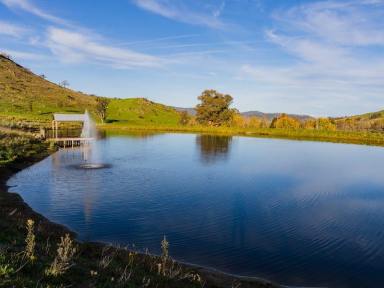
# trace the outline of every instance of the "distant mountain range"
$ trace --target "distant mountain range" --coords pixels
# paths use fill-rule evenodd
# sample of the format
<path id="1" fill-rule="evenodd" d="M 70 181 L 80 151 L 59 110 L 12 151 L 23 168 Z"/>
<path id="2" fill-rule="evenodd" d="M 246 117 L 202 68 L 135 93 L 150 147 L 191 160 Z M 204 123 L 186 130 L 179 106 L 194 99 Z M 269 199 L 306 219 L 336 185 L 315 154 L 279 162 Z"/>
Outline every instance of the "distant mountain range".
<path id="1" fill-rule="evenodd" d="M 283 113 L 266 113 L 258 111 L 246 111 L 248 112 L 243 112 L 240 114 L 246 117 L 250 117 L 254 116 L 262 118 L 267 118 L 265 119 L 271 120 Z M 313 117 L 308 115 L 290 114 L 286 113 L 288 116 L 296 118 L 300 120 L 307 120 L 313 118 Z"/>
<path id="2" fill-rule="evenodd" d="M 241 112 L 241 116 L 242 115 L 246 117 L 250 117 L 254 116 L 267 119 L 271 121 L 272 120 L 276 117 L 283 113 L 266 113 L 258 111 L 249 111 L 245 112 Z M 176 110 L 180 112 L 186 111 L 187 113 L 191 115 L 195 115 L 196 113 L 195 109 L 194 108 L 190 108 L 172 107 Z M 296 118 L 303 121 L 309 119 L 313 118 L 312 116 L 306 115 L 291 114 L 287 114 L 288 116 Z"/>
<path id="3" fill-rule="evenodd" d="M 187 108 L 177 107 L 173 107 L 176 111 L 181 112 L 186 112 L 190 115 L 194 116 L 196 115 L 196 111 L 195 108 Z"/>

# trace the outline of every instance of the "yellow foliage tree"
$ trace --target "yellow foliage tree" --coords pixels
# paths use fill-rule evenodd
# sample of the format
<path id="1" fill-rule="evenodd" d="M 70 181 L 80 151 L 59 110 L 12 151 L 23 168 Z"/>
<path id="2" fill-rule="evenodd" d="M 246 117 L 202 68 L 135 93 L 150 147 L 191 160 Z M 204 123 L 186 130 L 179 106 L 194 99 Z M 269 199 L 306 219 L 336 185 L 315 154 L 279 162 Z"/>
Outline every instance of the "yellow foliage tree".
<path id="1" fill-rule="evenodd" d="M 328 118 L 319 118 L 318 121 L 318 129 L 322 130 L 335 131 L 336 129 L 336 125 Z"/>
<path id="2" fill-rule="evenodd" d="M 238 113 L 236 113 L 233 117 L 232 122 L 232 126 L 234 127 L 247 128 L 264 128 L 268 127 L 268 124 L 266 120 L 255 116 L 247 117 L 245 117 Z"/>
<path id="3" fill-rule="evenodd" d="M 260 119 L 259 117 L 253 116 L 249 118 L 249 127 L 254 128 L 265 128 L 267 125 L 264 119 Z"/>
<path id="4" fill-rule="evenodd" d="M 243 128 L 247 127 L 247 121 L 241 114 L 237 113 L 233 115 L 232 122 L 232 126 L 234 127 L 238 127 Z"/>
<path id="5" fill-rule="evenodd" d="M 336 126 L 335 123 L 328 118 L 319 118 L 317 119 L 309 119 L 306 121 L 305 122 L 303 126 L 306 129 L 312 129 L 323 130 L 334 131 L 336 130 Z"/>
<path id="6" fill-rule="evenodd" d="M 300 128 L 300 122 L 296 119 L 285 114 L 281 114 L 273 119 L 270 127 L 272 128 L 287 129 L 296 129 Z"/>

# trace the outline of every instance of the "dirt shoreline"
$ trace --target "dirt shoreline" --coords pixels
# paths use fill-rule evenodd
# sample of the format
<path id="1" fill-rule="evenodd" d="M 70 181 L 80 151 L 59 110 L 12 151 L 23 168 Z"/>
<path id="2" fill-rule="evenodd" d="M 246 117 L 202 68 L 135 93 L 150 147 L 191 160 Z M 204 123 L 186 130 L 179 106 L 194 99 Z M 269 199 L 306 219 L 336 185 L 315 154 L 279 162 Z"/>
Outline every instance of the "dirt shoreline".
<path id="1" fill-rule="evenodd" d="M 4 223 L 8 224 L 14 222 L 16 217 L 19 223 L 24 223 L 28 219 L 33 219 L 37 224 L 37 230 L 40 235 L 48 239 L 56 239 L 65 234 L 69 234 L 76 239 L 76 233 L 63 225 L 52 222 L 32 209 L 22 198 L 19 194 L 10 191 L 12 188 L 7 185 L 7 181 L 16 173 L 42 160 L 49 155 L 49 151 L 34 157 L 31 159 L 26 159 L 22 162 L 14 164 L 10 167 L 0 167 L 0 229 Z M 213 269 L 199 266 L 187 263 L 178 263 L 187 269 L 197 272 L 205 281 L 205 287 L 226 288 L 238 287 L 245 288 L 272 288 L 285 287 L 264 279 L 253 277 L 245 277 L 229 274 Z M 80 242 L 76 240 L 80 243 L 87 246 L 87 249 L 92 249 L 91 253 L 95 251 L 99 251 L 108 245 L 103 243 L 93 242 Z"/>

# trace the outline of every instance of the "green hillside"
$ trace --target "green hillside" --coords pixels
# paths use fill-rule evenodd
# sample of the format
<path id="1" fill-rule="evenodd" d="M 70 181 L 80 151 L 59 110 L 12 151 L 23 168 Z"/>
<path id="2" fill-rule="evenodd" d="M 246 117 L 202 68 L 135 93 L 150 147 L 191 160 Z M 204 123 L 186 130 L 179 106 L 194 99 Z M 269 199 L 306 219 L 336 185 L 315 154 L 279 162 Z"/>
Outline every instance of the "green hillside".
<path id="1" fill-rule="evenodd" d="M 96 97 L 68 89 L 48 81 L 43 77 L 36 75 L 30 71 L 4 56 L 0 55 L 0 118 L 24 119 L 36 121 L 45 121 L 50 120 L 53 112 L 74 113 L 83 113 L 86 108 L 93 114 L 97 121 L 101 120 L 96 117 Z M 179 113 L 173 108 L 146 100 L 142 98 L 133 98 L 129 99 L 112 99 L 108 107 L 107 115 L 110 122 L 119 122 L 138 125 L 147 124 L 174 125 L 178 123 Z"/>
<path id="2" fill-rule="evenodd" d="M 382 111 L 373 112 L 360 115 L 356 116 L 353 117 L 358 117 L 362 119 L 372 120 L 380 118 L 384 118 L 384 110 L 380 110 Z"/>
<path id="3" fill-rule="evenodd" d="M 161 104 L 155 103 L 146 99 L 142 98 L 134 98 L 130 99 L 112 99 L 108 106 L 107 121 L 110 122 L 119 122 L 128 124 L 139 125 L 147 124 L 170 125 L 177 125 L 179 120 L 179 113 L 175 109 Z"/>
<path id="4" fill-rule="evenodd" d="M 94 110 L 96 104 L 95 97 L 71 90 L 62 87 L 46 80 L 42 77 L 36 75 L 27 69 L 10 60 L 5 57 L 0 55 L 0 115 L 20 116 L 28 118 L 51 118 L 51 113 L 56 112 L 67 112 L 71 113 L 84 112 L 85 109 Z"/>

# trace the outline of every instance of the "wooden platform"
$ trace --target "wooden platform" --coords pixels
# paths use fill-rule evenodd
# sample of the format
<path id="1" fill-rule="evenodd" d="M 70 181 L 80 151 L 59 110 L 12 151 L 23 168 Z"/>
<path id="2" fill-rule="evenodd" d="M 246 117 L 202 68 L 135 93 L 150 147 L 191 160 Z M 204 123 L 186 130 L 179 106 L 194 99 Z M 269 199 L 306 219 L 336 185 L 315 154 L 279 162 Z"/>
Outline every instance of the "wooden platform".
<path id="1" fill-rule="evenodd" d="M 52 138 L 48 139 L 48 141 L 53 142 L 60 146 L 65 148 L 68 147 L 77 147 L 82 145 L 86 145 L 90 143 L 90 142 L 94 140 L 94 138 L 80 138 L 76 137 L 78 138 Z"/>

